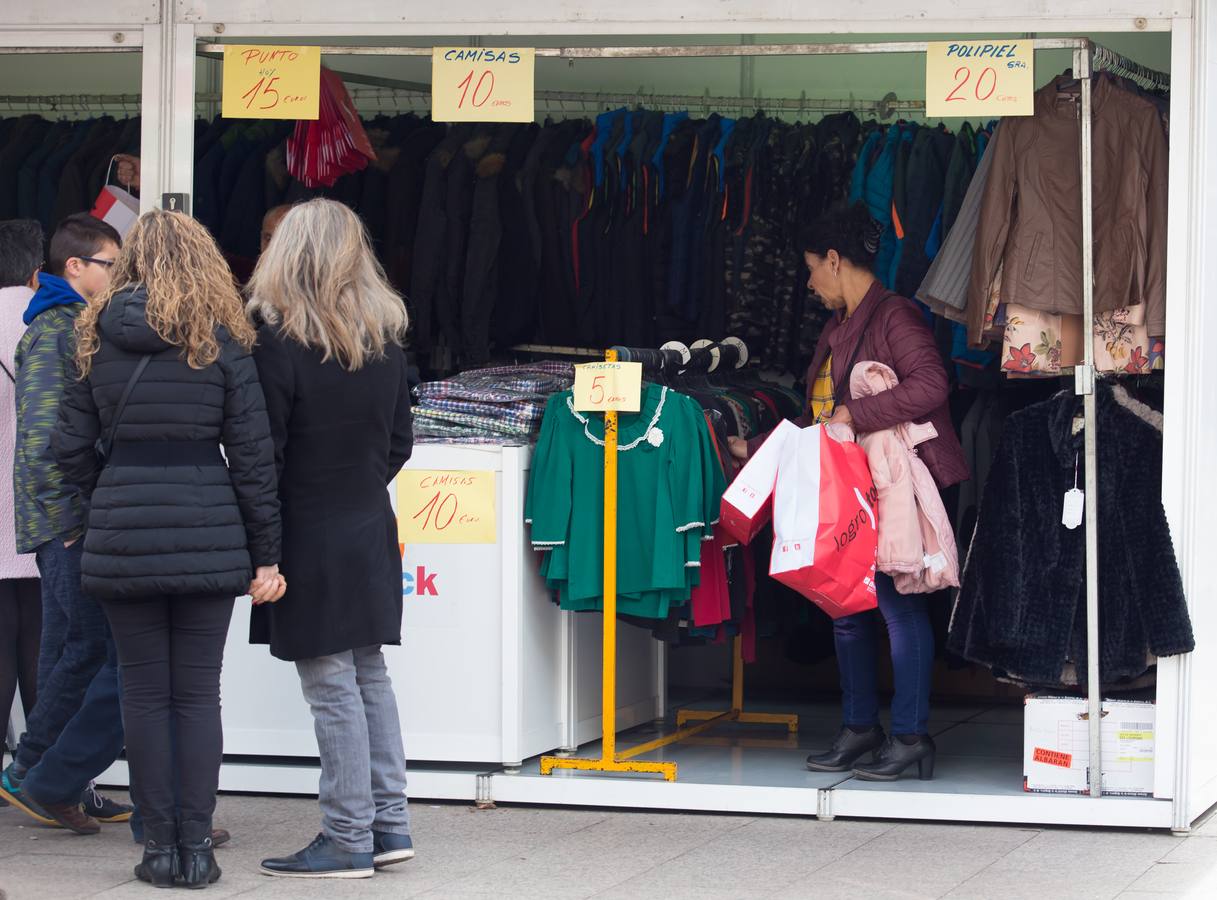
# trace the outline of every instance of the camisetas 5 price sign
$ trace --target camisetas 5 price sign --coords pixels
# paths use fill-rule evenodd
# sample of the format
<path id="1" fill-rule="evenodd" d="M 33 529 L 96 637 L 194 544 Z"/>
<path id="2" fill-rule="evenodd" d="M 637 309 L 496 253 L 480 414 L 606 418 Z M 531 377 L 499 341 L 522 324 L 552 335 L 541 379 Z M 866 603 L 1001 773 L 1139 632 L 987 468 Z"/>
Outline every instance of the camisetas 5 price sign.
<path id="1" fill-rule="evenodd" d="M 927 49 L 926 114 L 928 118 L 991 118 L 1007 116 L 1030 116 L 1034 114 L 1034 54 L 1032 42 L 1014 39 L 992 39 L 975 41 L 930 42 Z"/>
<path id="2" fill-rule="evenodd" d="M 534 89 L 535 51 L 530 48 L 467 48 L 437 47 L 433 49 L 432 70 L 432 120 L 439 122 L 531 122 L 535 119 Z"/>
<path id="3" fill-rule="evenodd" d="M 223 67 L 222 114 L 224 118 L 292 120 L 316 121 L 319 117 L 320 69 L 320 49 L 316 47 L 231 45 L 225 47 Z"/>

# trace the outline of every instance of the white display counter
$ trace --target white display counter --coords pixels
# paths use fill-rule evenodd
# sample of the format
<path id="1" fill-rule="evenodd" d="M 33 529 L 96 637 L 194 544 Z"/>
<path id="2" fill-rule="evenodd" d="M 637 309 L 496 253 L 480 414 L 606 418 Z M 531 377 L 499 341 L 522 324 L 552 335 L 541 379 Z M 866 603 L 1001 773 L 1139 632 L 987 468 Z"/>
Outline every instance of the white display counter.
<path id="1" fill-rule="evenodd" d="M 526 538 L 522 509 L 530 456 L 528 448 L 419 445 L 408 469 L 495 471 L 498 542 L 491 544 L 424 544 L 405 547 L 403 559 L 403 644 L 384 648 L 400 707 L 409 761 L 515 767 L 539 753 L 576 746 L 600 735 L 600 615 L 564 613 L 551 601 Z M 225 754 L 251 763 L 251 758 L 316 758 L 317 750 L 311 715 L 301 695 L 294 665 L 272 658 L 266 646 L 248 644 L 249 604 L 240 600 L 229 633 L 222 683 Z M 660 646 L 639 628 L 621 627 L 618 725 L 624 730 L 663 715 Z"/>

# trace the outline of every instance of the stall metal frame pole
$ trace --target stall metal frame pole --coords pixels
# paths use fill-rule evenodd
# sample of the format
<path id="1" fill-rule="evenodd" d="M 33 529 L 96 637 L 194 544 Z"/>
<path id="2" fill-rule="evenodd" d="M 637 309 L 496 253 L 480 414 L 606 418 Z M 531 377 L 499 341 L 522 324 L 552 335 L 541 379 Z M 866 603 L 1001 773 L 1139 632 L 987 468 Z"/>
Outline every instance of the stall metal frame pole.
<path id="1" fill-rule="evenodd" d="M 1080 81 L 1080 131 L 1082 230 L 1083 365 L 1075 369 L 1075 392 L 1083 397 L 1084 419 L 1085 493 L 1086 597 L 1087 645 L 1087 715 L 1089 730 L 1088 778 L 1090 796 L 1098 798 L 1102 796 L 1102 690 L 1100 664 L 1098 565 L 1097 531 L 1098 527 L 1097 417 L 1096 406 L 1093 327 L 1094 313 L 1093 198 L 1091 44 L 1085 39 L 1074 52 L 1074 74 Z"/>

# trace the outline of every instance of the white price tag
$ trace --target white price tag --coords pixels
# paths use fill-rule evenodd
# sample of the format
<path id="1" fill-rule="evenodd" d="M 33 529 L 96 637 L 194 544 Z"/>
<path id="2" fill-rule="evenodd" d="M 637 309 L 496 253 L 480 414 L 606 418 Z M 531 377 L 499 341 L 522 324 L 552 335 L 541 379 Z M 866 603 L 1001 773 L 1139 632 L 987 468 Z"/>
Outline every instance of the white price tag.
<path id="1" fill-rule="evenodd" d="M 1064 496 L 1062 523 L 1066 528 L 1073 530 L 1080 526 L 1083 520 L 1085 496 L 1083 491 L 1075 487 L 1066 492 Z"/>

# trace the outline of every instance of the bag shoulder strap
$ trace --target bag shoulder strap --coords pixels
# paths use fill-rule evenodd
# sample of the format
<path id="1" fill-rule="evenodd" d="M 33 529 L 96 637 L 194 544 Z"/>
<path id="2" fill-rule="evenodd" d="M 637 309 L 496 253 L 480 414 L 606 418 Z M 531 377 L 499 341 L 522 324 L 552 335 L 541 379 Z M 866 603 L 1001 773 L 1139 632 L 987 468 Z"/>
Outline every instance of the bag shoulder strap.
<path id="1" fill-rule="evenodd" d="M 4 373 L 13 383 L 15 386 L 16 382 L 15 375 L 3 361 L 0 361 L 0 369 L 2 369 Z"/>
<path id="2" fill-rule="evenodd" d="M 120 423 L 132 391 L 150 362 L 153 354 L 145 354 L 139 361 L 128 381 L 121 396 L 109 428 L 99 448 L 103 459 L 108 458 Z"/>

